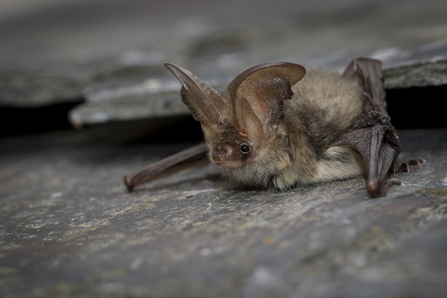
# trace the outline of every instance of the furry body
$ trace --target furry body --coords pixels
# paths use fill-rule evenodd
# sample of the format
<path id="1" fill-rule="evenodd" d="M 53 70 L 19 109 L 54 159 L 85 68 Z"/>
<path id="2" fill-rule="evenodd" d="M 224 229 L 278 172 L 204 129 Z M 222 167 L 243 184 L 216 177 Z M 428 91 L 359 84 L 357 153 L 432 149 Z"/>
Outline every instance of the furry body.
<path id="1" fill-rule="evenodd" d="M 341 75 L 330 72 L 318 70 L 312 70 L 307 72 L 303 79 L 292 87 L 293 97 L 285 102 L 282 118 L 278 125 L 276 137 L 253 161 L 235 169 L 229 169 L 217 166 L 222 175 L 228 178 L 248 185 L 266 187 L 272 185 L 276 188 L 282 190 L 298 185 L 348 178 L 365 172 L 365 164 L 357 152 L 351 146 L 329 146 L 361 116 L 362 110 L 362 90 L 357 81 L 343 77 Z M 212 152 L 214 144 L 209 144 L 210 152 Z M 209 159 L 214 162 L 211 154 Z"/>

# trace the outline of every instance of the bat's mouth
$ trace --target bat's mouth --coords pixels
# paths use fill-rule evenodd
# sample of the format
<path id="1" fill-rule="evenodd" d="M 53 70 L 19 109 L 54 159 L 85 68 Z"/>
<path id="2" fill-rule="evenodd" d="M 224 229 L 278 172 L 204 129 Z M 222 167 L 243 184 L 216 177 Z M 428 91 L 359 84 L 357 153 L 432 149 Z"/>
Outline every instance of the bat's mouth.
<path id="1" fill-rule="evenodd" d="M 238 162 L 230 161 L 215 161 L 216 165 L 227 169 L 232 169 L 240 167 L 242 165 Z"/>

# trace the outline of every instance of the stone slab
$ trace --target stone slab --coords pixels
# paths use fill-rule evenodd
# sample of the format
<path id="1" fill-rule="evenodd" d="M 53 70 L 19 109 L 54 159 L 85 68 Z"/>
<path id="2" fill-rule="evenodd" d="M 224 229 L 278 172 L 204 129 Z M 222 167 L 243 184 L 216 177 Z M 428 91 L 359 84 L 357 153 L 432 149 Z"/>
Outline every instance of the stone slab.
<path id="1" fill-rule="evenodd" d="M 124 297 L 355 297 L 444 297 L 447 290 L 446 242 L 447 210 L 447 130 L 399 131 L 403 146 L 402 159 L 422 155 L 427 161 L 421 169 L 413 168 L 411 172 L 395 176 L 404 183 L 405 188 L 393 187 L 385 198 L 370 199 L 365 190 L 365 183 L 362 177 L 302 187 L 283 192 L 271 190 L 250 190 L 228 182 L 214 174 L 214 170 L 204 166 L 150 183 L 129 194 L 122 184 L 122 176 L 190 145 L 93 143 L 83 136 L 88 130 L 7 139 L 2 142 L 0 158 L 0 297 Z"/>

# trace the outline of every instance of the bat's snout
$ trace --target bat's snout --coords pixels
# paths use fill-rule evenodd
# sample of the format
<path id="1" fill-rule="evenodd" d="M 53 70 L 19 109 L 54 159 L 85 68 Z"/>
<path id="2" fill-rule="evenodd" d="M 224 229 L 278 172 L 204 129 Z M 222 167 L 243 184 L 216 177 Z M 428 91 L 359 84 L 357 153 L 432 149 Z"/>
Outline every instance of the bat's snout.
<path id="1" fill-rule="evenodd" d="M 233 145 L 226 143 L 224 144 L 215 146 L 212 153 L 212 157 L 215 163 L 219 166 L 221 166 L 225 168 L 236 168 L 241 166 L 241 161 L 240 163 L 241 155 L 240 157 L 241 154 L 239 150 Z"/>

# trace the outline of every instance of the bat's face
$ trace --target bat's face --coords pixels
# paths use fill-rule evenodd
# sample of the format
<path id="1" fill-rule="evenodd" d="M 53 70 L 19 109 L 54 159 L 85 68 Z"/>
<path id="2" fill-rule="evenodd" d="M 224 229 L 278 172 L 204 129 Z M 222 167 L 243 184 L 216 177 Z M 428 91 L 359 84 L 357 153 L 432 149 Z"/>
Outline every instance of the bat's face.
<path id="1" fill-rule="evenodd" d="M 240 131 L 230 122 L 226 120 L 227 124 L 221 124 L 219 128 L 215 127 L 209 132 L 205 129 L 205 137 L 210 149 L 210 158 L 217 166 L 227 169 L 235 169 L 243 167 L 247 165 L 259 162 L 271 148 L 271 143 L 274 139 L 275 135 L 271 135 L 270 140 L 265 139 L 251 138 L 252 136 L 248 132 Z"/>
<path id="2" fill-rule="evenodd" d="M 231 169 L 238 168 L 243 166 L 247 163 L 252 161 L 255 156 L 254 150 L 246 140 L 242 139 L 238 139 L 231 142 L 225 142 L 218 144 L 214 146 L 212 151 L 211 156 L 216 165 L 224 168 Z"/>

